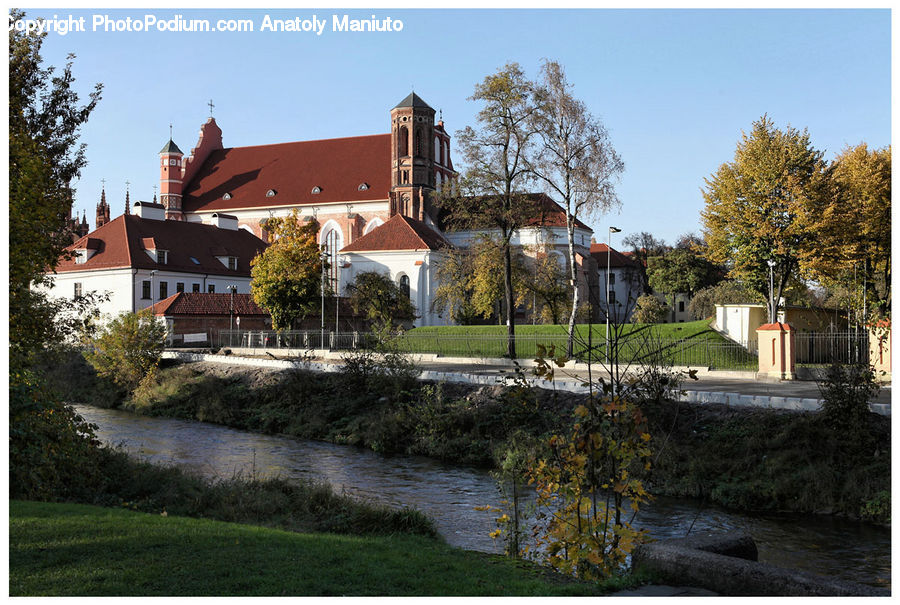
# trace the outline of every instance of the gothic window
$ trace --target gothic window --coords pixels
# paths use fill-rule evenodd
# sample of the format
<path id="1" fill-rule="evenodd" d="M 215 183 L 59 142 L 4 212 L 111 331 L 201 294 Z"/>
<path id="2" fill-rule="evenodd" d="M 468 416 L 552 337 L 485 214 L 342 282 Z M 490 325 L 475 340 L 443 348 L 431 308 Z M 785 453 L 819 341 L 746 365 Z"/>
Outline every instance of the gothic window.
<path id="1" fill-rule="evenodd" d="M 408 275 L 401 275 L 399 279 L 399 287 L 404 296 L 410 299 L 410 281 Z"/>
<path id="2" fill-rule="evenodd" d="M 369 221 L 366 226 L 363 235 L 367 234 L 377 227 L 383 224 L 385 222 L 381 219 L 377 217 Z"/>
<path id="3" fill-rule="evenodd" d="M 400 126 L 398 133 L 398 150 L 399 156 L 409 156 L 409 135 L 408 130 L 406 126 Z"/>
<path id="4" fill-rule="evenodd" d="M 434 155 L 436 161 L 440 157 L 442 162 L 441 143 L 439 137 L 435 137 L 434 142 Z"/>
<path id="5" fill-rule="evenodd" d="M 330 283 L 332 291 L 336 292 L 338 288 L 339 267 L 338 266 L 338 252 L 343 246 L 343 237 L 339 227 L 333 221 L 329 221 L 324 228 L 321 243 L 325 246 L 325 250 L 327 258 L 328 267 L 326 276 Z"/>
<path id="6" fill-rule="evenodd" d="M 421 128 L 416 128 L 415 132 L 414 149 L 414 155 L 419 156 L 423 155 L 422 134 Z"/>

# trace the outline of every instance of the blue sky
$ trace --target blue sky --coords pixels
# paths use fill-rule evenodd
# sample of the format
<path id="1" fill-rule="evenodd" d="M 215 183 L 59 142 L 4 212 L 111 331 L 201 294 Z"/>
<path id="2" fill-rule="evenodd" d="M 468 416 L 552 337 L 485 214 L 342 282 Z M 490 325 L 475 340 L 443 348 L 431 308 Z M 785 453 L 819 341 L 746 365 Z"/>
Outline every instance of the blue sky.
<path id="1" fill-rule="evenodd" d="M 27 17 L 86 17 L 87 32 L 49 33 L 44 44 L 45 63 L 62 66 L 67 53 L 76 53 L 74 72 L 80 89 L 86 93 L 94 82 L 104 83 L 103 99 L 82 132 L 90 160 L 77 187 L 76 210 L 87 211 L 91 226 L 103 178 L 114 217 L 124 210 L 125 180 L 130 181 L 131 200 L 150 200 L 158 180 L 157 153 L 167 140 L 172 122 L 175 142 L 188 154 L 213 102 L 226 147 L 389 132 L 389 110 L 412 89 L 436 109 L 440 109 L 450 133 L 473 123 L 479 106 L 468 99 L 475 84 L 511 60 L 535 77 L 544 57 L 563 63 L 575 92 L 605 124 L 626 168 L 617 189 L 622 207 L 590 223 L 604 241 L 608 224 L 630 233 L 647 230 L 671 243 L 682 233 L 700 230 L 703 180 L 731 158 L 742 132 L 765 113 L 780 127 L 808 128 L 813 143 L 830 160 L 846 146 L 864 142 L 875 148 L 891 144 L 891 19 L 889 10 L 687 10 L 341 10 L 329 8 L 256 11 L 151 9 L 138 11 L 28 9 Z M 92 15 L 141 18 L 149 14 L 162 21 L 181 14 L 185 19 L 252 19 L 254 33 L 93 32 Z M 331 32 L 331 16 L 346 13 L 352 18 L 387 17 L 404 22 L 401 32 Z M 258 31 L 266 13 L 275 18 L 328 19 L 324 34 Z"/>

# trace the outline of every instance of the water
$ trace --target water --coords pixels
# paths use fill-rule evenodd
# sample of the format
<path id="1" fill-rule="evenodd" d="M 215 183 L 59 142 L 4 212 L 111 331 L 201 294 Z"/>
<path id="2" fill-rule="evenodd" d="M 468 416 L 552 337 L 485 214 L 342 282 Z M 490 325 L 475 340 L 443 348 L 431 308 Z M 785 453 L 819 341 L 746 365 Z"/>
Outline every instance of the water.
<path id="1" fill-rule="evenodd" d="M 428 458 L 404 456 L 386 457 L 358 448 L 248 432 L 205 423 L 143 416 L 86 406 L 75 407 L 87 421 L 98 424 L 97 437 L 140 458 L 162 464 L 176 464 L 212 478 L 229 478 L 235 475 L 275 476 L 326 481 L 339 492 L 394 507 L 411 506 L 429 515 L 446 541 L 455 547 L 497 553 L 503 547 L 487 535 L 495 528 L 493 512 L 475 510 L 476 506 L 497 505 L 501 498 L 492 477 L 484 470 L 445 464 Z M 758 545 L 760 561 L 882 587 L 890 587 L 891 529 L 842 519 L 791 514 L 740 514 L 683 500 L 659 498 L 639 512 L 633 526 L 648 530 L 653 538 L 682 537 L 692 526 L 692 532 L 741 530 L 751 534 Z"/>

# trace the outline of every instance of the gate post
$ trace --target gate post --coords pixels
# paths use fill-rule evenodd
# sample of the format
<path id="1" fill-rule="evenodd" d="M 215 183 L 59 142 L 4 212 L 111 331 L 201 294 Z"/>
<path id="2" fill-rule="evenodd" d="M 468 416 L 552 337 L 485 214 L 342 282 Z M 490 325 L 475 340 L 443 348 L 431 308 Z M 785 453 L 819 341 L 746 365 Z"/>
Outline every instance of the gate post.
<path id="1" fill-rule="evenodd" d="M 763 325 L 757 329 L 759 366 L 758 378 L 766 378 L 780 380 L 791 380 L 796 378 L 795 369 L 795 332 L 787 323 L 777 322 Z"/>
<path id="2" fill-rule="evenodd" d="M 884 382 L 891 382 L 891 362 L 892 336 L 890 320 L 882 320 L 869 326 L 868 332 L 869 350 L 869 362 L 875 373 L 877 381 Z"/>

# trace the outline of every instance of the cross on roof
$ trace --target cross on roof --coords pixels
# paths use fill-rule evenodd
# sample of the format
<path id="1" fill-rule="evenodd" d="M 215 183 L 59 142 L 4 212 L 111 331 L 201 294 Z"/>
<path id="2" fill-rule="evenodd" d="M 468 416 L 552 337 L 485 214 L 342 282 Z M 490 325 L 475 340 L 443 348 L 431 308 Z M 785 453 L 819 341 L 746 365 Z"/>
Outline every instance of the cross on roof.
<path id="1" fill-rule="evenodd" d="M 213 114 L 213 108 L 215 107 L 211 98 L 208 104 L 208 105 L 210 109 L 210 115 L 212 118 Z"/>

